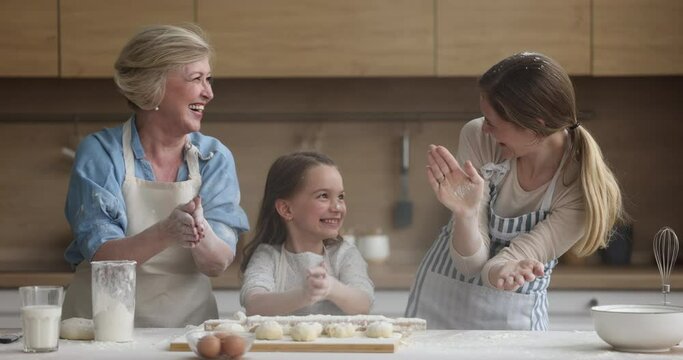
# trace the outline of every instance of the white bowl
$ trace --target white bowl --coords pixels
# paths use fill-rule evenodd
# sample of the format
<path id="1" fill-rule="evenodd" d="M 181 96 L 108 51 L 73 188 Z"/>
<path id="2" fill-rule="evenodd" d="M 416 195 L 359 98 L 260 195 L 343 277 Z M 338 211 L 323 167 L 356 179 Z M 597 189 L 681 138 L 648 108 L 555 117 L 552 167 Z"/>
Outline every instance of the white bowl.
<path id="1" fill-rule="evenodd" d="M 592 307 L 592 313 L 595 329 L 600 338 L 618 350 L 632 352 L 660 352 L 667 351 L 683 340 L 683 307 L 668 305 L 605 305 Z"/>

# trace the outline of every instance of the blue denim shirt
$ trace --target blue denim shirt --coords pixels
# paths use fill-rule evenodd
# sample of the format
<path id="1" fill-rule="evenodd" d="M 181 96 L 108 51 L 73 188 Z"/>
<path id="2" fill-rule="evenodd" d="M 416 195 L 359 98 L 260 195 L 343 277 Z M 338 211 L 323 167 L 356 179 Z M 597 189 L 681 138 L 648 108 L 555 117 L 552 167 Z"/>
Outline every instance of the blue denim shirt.
<path id="1" fill-rule="evenodd" d="M 90 261 L 100 246 L 108 240 L 124 238 L 127 225 L 126 205 L 122 193 L 122 186 L 125 176 L 125 169 L 122 146 L 122 135 L 123 125 L 105 129 L 84 138 L 77 150 L 68 190 L 65 211 L 66 217 L 71 226 L 74 239 L 65 251 L 65 260 L 74 267 L 84 260 Z M 218 237 L 225 241 L 235 253 L 237 240 L 236 235 L 249 229 L 247 217 L 240 205 L 240 193 L 235 164 L 232 153 L 217 139 L 196 132 L 189 135 L 190 140 L 199 150 L 199 168 L 202 179 L 202 183 L 199 193 L 201 197 L 205 217 Z M 155 180 L 151 164 L 146 160 L 140 138 L 133 119 L 131 138 L 135 161 L 135 177 L 151 181 Z M 187 165 L 184 161 L 179 170 L 176 181 L 188 180 L 188 170 Z"/>

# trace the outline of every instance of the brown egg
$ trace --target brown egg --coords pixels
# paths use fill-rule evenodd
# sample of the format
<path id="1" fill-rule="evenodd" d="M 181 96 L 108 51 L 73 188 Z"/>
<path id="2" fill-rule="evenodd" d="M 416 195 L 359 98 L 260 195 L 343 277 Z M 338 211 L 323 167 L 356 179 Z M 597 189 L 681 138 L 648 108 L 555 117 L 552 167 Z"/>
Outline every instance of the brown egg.
<path id="1" fill-rule="evenodd" d="M 213 358 L 217 357 L 220 353 L 221 349 L 221 344 L 220 339 L 213 335 L 207 335 L 198 340 L 197 346 L 197 351 L 200 356 L 207 358 Z"/>
<path id="2" fill-rule="evenodd" d="M 238 335 L 229 335 L 221 339 L 221 354 L 226 355 L 231 358 L 235 358 L 239 357 L 244 354 L 245 350 L 246 344 L 244 339 Z"/>

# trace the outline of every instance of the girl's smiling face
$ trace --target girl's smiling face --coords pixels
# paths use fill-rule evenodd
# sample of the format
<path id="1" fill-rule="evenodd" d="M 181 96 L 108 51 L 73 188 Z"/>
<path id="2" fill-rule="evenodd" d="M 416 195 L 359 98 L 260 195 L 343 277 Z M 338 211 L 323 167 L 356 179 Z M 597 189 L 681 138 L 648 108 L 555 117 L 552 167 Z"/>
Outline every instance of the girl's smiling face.
<path id="1" fill-rule="evenodd" d="M 480 108 L 485 119 L 482 131 L 493 136 L 502 150 L 502 154 L 505 159 L 510 159 L 522 156 L 533 150 L 539 139 L 537 135 L 531 130 L 520 127 L 513 123 L 502 118 L 494 109 L 489 102 L 484 96 L 480 96 Z"/>
<path id="2" fill-rule="evenodd" d="M 291 218 L 288 224 L 289 238 L 308 243 L 320 242 L 325 239 L 337 237 L 346 213 L 346 205 L 344 199 L 344 191 L 342 178 L 336 167 L 327 165 L 318 165 L 308 169 L 304 174 L 303 185 L 299 191 L 287 201 Z"/>

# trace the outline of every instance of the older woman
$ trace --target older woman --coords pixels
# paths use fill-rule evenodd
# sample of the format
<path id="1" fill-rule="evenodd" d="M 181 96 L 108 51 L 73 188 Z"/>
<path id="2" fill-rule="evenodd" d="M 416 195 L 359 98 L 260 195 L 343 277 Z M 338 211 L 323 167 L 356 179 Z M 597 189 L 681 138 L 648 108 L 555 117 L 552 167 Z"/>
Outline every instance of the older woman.
<path id="1" fill-rule="evenodd" d="M 66 205 L 66 216 L 72 228 L 74 239 L 65 252 L 65 259 L 77 269 L 64 301 L 62 318 L 79 317 L 91 318 L 90 261 L 111 260 L 134 260 L 138 263 L 137 274 L 135 327 L 175 327 L 199 323 L 218 316 L 216 303 L 208 276 L 219 276 L 234 259 L 238 233 L 248 230 L 247 218 L 239 205 L 240 195 L 234 160 L 230 151 L 218 140 L 199 133 L 204 108 L 212 99 L 210 58 L 212 49 L 198 27 L 154 26 L 139 32 L 124 47 L 115 65 L 115 82 L 135 113 L 123 125 L 91 134 L 80 144 L 71 176 Z"/>

